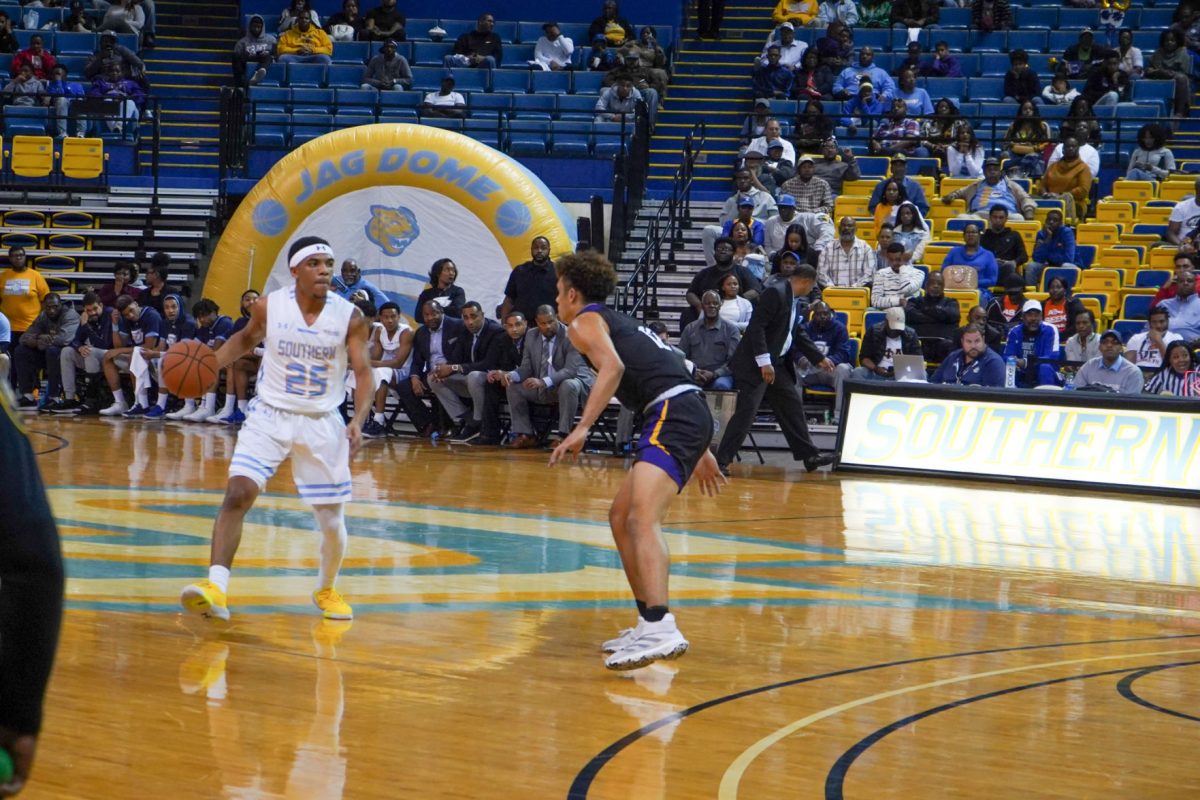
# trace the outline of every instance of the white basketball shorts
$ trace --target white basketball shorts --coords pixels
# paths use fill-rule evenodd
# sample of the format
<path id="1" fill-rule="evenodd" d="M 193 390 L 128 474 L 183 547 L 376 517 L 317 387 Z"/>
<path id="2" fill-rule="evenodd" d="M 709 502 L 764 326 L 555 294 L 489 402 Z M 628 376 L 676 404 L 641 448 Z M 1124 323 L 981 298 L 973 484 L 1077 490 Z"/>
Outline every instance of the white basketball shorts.
<path id="1" fill-rule="evenodd" d="M 344 422 L 336 410 L 323 415 L 305 415 L 273 408 L 256 398 L 249 405 L 246 422 L 241 426 L 228 475 L 250 478 L 262 490 L 283 460 L 291 456 L 294 481 L 300 497 L 310 505 L 324 505 L 344 503 L 352 499 L 349 443 Z"/>

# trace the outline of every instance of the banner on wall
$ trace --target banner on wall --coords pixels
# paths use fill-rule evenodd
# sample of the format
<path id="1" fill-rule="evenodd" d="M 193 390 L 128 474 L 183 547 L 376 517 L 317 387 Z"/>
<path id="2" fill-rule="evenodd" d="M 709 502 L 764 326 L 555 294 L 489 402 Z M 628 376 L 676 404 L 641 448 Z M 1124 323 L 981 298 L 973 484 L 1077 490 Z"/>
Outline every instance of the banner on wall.
<path id="1" fill-rule="evenodd" d="M 912 473 L 943 474 L 986 480 L 1088 484 L 1102 489 L 1194 495 L 1200 493 L 1200 410 L 1194 404 L 1178 401 L 1078 392 L 967 390 L 918 384 L 865 385 L 848 381 L 839 439 L 840 464 L 843 468 Z"/>
<path id="2" fill-rule="evenodd" d="M 235 308 L 245 288 L 274 289 L 291 281 L 285 262 L 288 244 L 299 236 L 318 235 L 330 241 L 338 261 L 355 258 L 366 279 L 378 286 L 412 316 L 416 297 L 427 283 L 431 266 L 438 258 L 451 258 L 458 268 L 458 282 L 470 300 L 478 300 L 489 316 L 501 300 L 510 269 L 529 259 L 531 239 L 543 235 L 550 241 L 552 258 L 574 250 L 574 223 L 564 207 L 538 178 L 509 156 L 458 133 L 428 126 L 405 124 L 381 124 L 336 131 L 302 145 L 279 161 L 245 198 L 219 240 L 202 291 L 224 308 Z"/>

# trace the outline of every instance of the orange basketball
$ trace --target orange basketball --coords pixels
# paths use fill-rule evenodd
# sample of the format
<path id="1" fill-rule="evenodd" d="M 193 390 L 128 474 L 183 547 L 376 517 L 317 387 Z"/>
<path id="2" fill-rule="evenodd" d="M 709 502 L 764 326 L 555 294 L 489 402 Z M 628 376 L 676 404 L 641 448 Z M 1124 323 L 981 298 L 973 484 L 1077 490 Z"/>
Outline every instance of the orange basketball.
<path id="1" fill-rule="evenodd" d="M 196 340 L 184 340 L 172 345 L 161 357 L 161 378 L 163 386 L 170 394 L 187 399 L 201 397 L 216 384 L 218 373 L 217 361 L 214 351 L 206 345 Z"/>

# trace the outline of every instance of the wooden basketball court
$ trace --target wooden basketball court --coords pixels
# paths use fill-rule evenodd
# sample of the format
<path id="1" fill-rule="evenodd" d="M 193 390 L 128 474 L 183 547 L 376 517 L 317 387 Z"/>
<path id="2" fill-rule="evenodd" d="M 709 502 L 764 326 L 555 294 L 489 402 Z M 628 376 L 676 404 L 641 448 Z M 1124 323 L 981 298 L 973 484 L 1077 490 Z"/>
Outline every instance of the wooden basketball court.
<path id="1" fill-rule="evenodd" d="M 547 469 L 545 455 L 392 440 L 370 442 L 356 463 L 349 556 L 340 586 L 356 609 L 353 624 L 324 623 L 307 602 L 316 575 L 318 538 L 284 468 L 250 517 L 231 585 L 232 623 L 219 628 L 179 615 L 177 592 L 205 570 L 210 530 L 236 434 L 219 426 L 47 418 L 27 416 L 69 557 L 68 609 L 30 798 L 580 798 L 638 800 L 645 798 L 1195 798 L 1200 792 L 1195 756 L 1200 742 L 1200 510 L 1180 500 L 805 473 L 777 455 L 764 467 L 735 467 L 735 480 L 717 501 L 689 491 L 672 507 L 668 539 L 675 561 L 671 604 L 693 649 L 683 659 L 628 673 L 606 672 L 597 646 L 635 615 L 606 525 L 607 504 L 624 472 L 621 460 L 591 455 L 576 467 Z"/>

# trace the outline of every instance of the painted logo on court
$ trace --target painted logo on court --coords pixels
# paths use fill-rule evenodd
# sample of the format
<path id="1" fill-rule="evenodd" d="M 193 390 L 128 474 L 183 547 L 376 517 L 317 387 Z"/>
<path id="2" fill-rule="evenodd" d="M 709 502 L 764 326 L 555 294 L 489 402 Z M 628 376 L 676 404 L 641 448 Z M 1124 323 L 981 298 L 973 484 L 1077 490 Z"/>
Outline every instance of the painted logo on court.
<path id="1" fill-rule="evenodd" d="M 365 228 L 367 239 L 374 244 L 386 255 L 393 257 L 401 255 L 420 235 L 420 229 L 415 214 L 408 208 L 400 206 L 394 208 L 381 205 L 371 205 L 371 217 Z"/>

